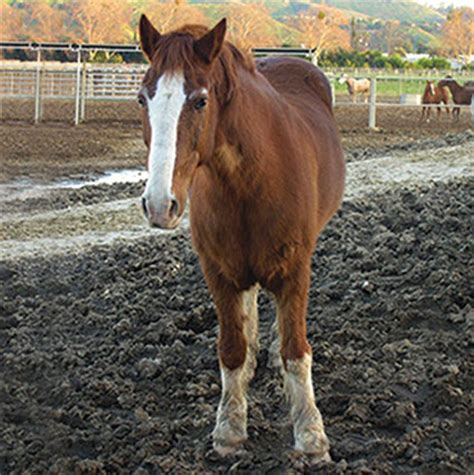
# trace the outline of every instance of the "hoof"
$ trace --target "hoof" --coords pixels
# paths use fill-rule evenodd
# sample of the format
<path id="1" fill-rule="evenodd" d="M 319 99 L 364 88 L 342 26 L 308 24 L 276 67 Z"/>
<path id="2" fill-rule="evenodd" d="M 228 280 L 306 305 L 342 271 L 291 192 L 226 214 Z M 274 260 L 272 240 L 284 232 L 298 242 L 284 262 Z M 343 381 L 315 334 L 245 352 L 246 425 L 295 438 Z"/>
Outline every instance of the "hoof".
<path id="1" fill-rule="evenodd" d="M 247 432 L 245 427 L 237 426 L 230 427 L 226 422 L 217 425 L 213 433 L 213 449 L 222 457 L 227 457 L 236 454 L 242 447 L 247 438 Z"/>
<path id="2" fill-rule="evenodd" d="M 331 458 L 329 452 L 329 442 L 325 433 L 319 429 L 319 430 L 309 427 L 307 427 L 297 435 L 295 443 L 295 450 L 296 450 L 312 457 L 313 462 L 330 462 Z"/>
<path id="3" fill-rule="evenodd" d="M 320 465 L 332 462 L 331 456 L 330 455 L 328 450 L 327 452 L 321 455 L 312 455 L 310 456 L 311 464 L 314 465 Z"/>
<path id="4" fill-rule="evenodd" d="M 332 461 L 329 451 L 318 453 L 312 453 L 304 452 L 300 450 L 295 447 L 296 454 L 306 457 L 312 466 L 323 465 L 327 463 L 331 463 Z"/>
<path id="5" fill-rule="evenodd" d="M 214 442 L 213 447 L 216 453 L 220 456 L 226 458 L 224 457 L 229 457 L 235 455 L 240 452 L 241 448 L 242 450 L 243 442 L 232 445 L 225 445 L 222 443 L 218 442 Z"/>
<path id="6" fill-rule="evenodd" d="M 289 453 L 290 458 L 294 460 L 295 459 L 301 459 L 305 460 L 307 464 L 311 465 L 314 468 L 318 468 L 332 462 L 332 460 L 328 451 L 322 454 L 306 453 L 295 449 Z"/>

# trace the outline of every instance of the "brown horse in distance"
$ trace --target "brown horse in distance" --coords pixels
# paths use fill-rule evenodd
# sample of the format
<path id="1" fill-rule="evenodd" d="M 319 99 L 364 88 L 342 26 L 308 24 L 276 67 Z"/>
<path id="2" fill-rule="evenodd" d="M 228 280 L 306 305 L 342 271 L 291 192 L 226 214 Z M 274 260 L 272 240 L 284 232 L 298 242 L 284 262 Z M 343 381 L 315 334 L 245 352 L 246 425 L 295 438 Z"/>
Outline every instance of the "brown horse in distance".
<path id="1" fill-rule="evenodd" d="M 265 59 L 257 63 L 224 39 L 227 24 L 224 19 L 211 30 L 202 26 L 188 25 L 162 36 L 143 15 L 140 21 L 141 47 L 151 63 L 138 96 L 143 109 L 144 138 L 149 150 L 148 161 L 149 177 L 141 202 L 150 225 L 168 229 L 176 227 L 182 218 L 189 193 L 192 240 L 216 308 L 219 325 L 218 353 L 223 388 L 213 435 L 215 450 L 224 455 L 235 452 L 247 438 L 247 411 L 246 390 L 255 370 L 258 345 L 258 291 L 260 286 L 274 294 L 277 306 L 278 352 L 274 357 L 285 378 L 285 388 L 290 402 L 296 449 L 322 460 L 329 460 L 329 446 L 321 416 L 315 404 L 311 372 L 311 347 L 306 336 L 306 314 L 311 272 L 311 257 L 319 234 L 340 205 L 344 184 L 344 165 L 343 154 L 331 106 L 330 86 L 322 72 L 306 61 L 287 58 Z"/>
<path id="2" fill-rule="evenodd" d="M 427 80 L 425 88 L 422 99 L 422 104 L 439 104 L 443 103 L 447 105 L 449 101 L 449 97 L 446 89 L 438 85 L 435 85 L 433 81 Z M 422 107 L 422 114 L 419 120 L 423 120 L 426 116 L 427 121 L 429 121 L 431 111 L 431 107 Z M 437 107 L 437 118 L 439 119 L 441 112 L 441 107 Z M 449 117 L 449 107 L 446 107 L 446 111 Z"/>
<path id="3" fill-rule="evenodd" d="M 450 91 L 452 96 L 453 102 L 457 105 L 471 105 L 471 98 L 473 94 L 473 86 L 472 81 L 467 83 L 463 87 L 459 84 L 452 78 L 447 78 L 438 82 L 438 87 L 447 87 Z M 453 119 L 459 120 L 460 111 L 460 107 L 453 107 Z"/>

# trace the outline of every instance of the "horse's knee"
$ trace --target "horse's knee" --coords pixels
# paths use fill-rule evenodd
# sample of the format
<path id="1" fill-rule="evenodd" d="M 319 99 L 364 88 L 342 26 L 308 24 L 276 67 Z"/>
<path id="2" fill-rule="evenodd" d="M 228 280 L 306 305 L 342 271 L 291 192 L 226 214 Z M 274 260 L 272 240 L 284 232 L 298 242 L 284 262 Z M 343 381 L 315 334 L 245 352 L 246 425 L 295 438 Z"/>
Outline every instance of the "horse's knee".
<path id="1" fill-rule="evenodd" d="M 231 371 L 240 367 L 244 364 L 247 350 L 247 342 L 243 332 L 243 328 L 238 326 L 233 328 L 221 328 L 218 343 L 218 350 L 221 363 Z"/>
<path id="2" fill-rule="evenodd" d="M 283 363 L 286 368 L 288 360 L 299 360 L 308 354 L 311 354 L 311 348 L 305 335 L 299 332 L 295 332 L 295 334 L 289 335 L 282 339 L 280 352 Z"/>

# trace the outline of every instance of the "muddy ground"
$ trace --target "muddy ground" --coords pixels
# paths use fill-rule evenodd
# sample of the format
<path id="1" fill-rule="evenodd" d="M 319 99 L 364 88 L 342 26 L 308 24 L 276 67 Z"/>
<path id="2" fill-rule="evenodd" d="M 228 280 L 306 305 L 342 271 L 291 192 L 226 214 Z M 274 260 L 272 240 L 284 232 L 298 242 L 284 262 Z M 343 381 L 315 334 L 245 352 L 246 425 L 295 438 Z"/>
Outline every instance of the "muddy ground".
<path id="1" fill-rule="evenodd" d="M 0 126 L 0 155 L 2 159 L 0 170 L 0 182 L 13 179 L 28 178 L 47 180 L 64 177 L 81 177 L 89 173 L 98 173 L 114 168 L 145 166 L 146 160 L 137 105 L 133 103 L 93 103 L 87 108 L 86 123 L 76 127 L 70 127 L 70 119 L 74 117 L 72 104 L 54 102 L 50 105 L 45 104 L 45 123 L 31 127 L 33 103 L 3 100 L 1 105 Z M 362 104 L 355 107 L 336 106 L 335 113 L 348 159 L 384 154 L 393 150 L 406 150 L 412 146 L 417 147 L 424 143 L 426 147 L 441 146 L 432 141 L 455 140 L 456 135 L 472 128 L 471 116 L 468 110 L 462 110 L 459 121 L 453 121 L 443 113 L 439 120 L 432 119 L 430 123 L 420 122 L 420 110 L 416 108 L 380 108 L 377 112 L 377 131 L 371 131 L 366 127 L 368 120 L 368 107 Z"/>
<path id="2" fill-rule="evenodd" d="M 308 316 L 308 330 L 314 356 L 313 375 L 317 401 L 326 423 L 333 461 L 319 468 L 291 452 L 292 435 L 279 375 L 267 367 L 270 324 L 274 321 L 274 307 L 268 295 L 260 295 L 261 343 L 257 373 L 249 392 L 249 439 L 243 454 L 224 461 L 211 450 L 211 435 L 220 389 L 215 343 L 217 329 L 214 311 L 185 228 L 165 235 L 146 229 L 135 201 L 144 183 L 91 186 L 76 189 L 42 188 L 46 179 L 82 178 L 110 168 L 132 167 L 144 163 L 138 129 L 62 128 L 56 152 L 52 125 L 35 128 L 17 124 L 0 126 L 3 178 L 22 177 L 24 182 L 2 187 L 0 230 L 0 473 L 45 474 L 146 473 L 228 473 L 427 474 L 469 473 L 474 470 L 473 406 L 474 400 L 474 316 L 472 231 L 474 206 L 474 135 L 471 131 L 412 135 L 341 130 L 350 159 L 346 200 L 323 234 L 313 260 L 313 278 Z M 12 147 L 15 138 L 22 137 L 26 161 Z M 83 137 L 82 149 L 75 146 L 77 136 Z M 129 150 L 130 156 L 122 158 L 122 150 Z"/>

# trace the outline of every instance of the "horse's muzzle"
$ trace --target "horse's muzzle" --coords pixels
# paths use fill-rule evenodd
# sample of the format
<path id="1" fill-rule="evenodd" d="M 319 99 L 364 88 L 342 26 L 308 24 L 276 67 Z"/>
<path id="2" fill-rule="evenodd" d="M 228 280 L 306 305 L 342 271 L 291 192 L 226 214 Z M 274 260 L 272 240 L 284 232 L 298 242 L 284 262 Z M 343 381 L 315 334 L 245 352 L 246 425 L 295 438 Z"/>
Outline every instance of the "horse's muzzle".
<path id="1" fill-rule="evenodd" d="M 142 206 L 145 216 L 148 220 L 150 226 L 165 229 L 173 229 L 177 227 L 181 220 L 182 214 L 178 200 L 174 196 L 160 201 L 159 205 L 157 206 L 149 199 L 144 195 L 142 197 Z"/>

